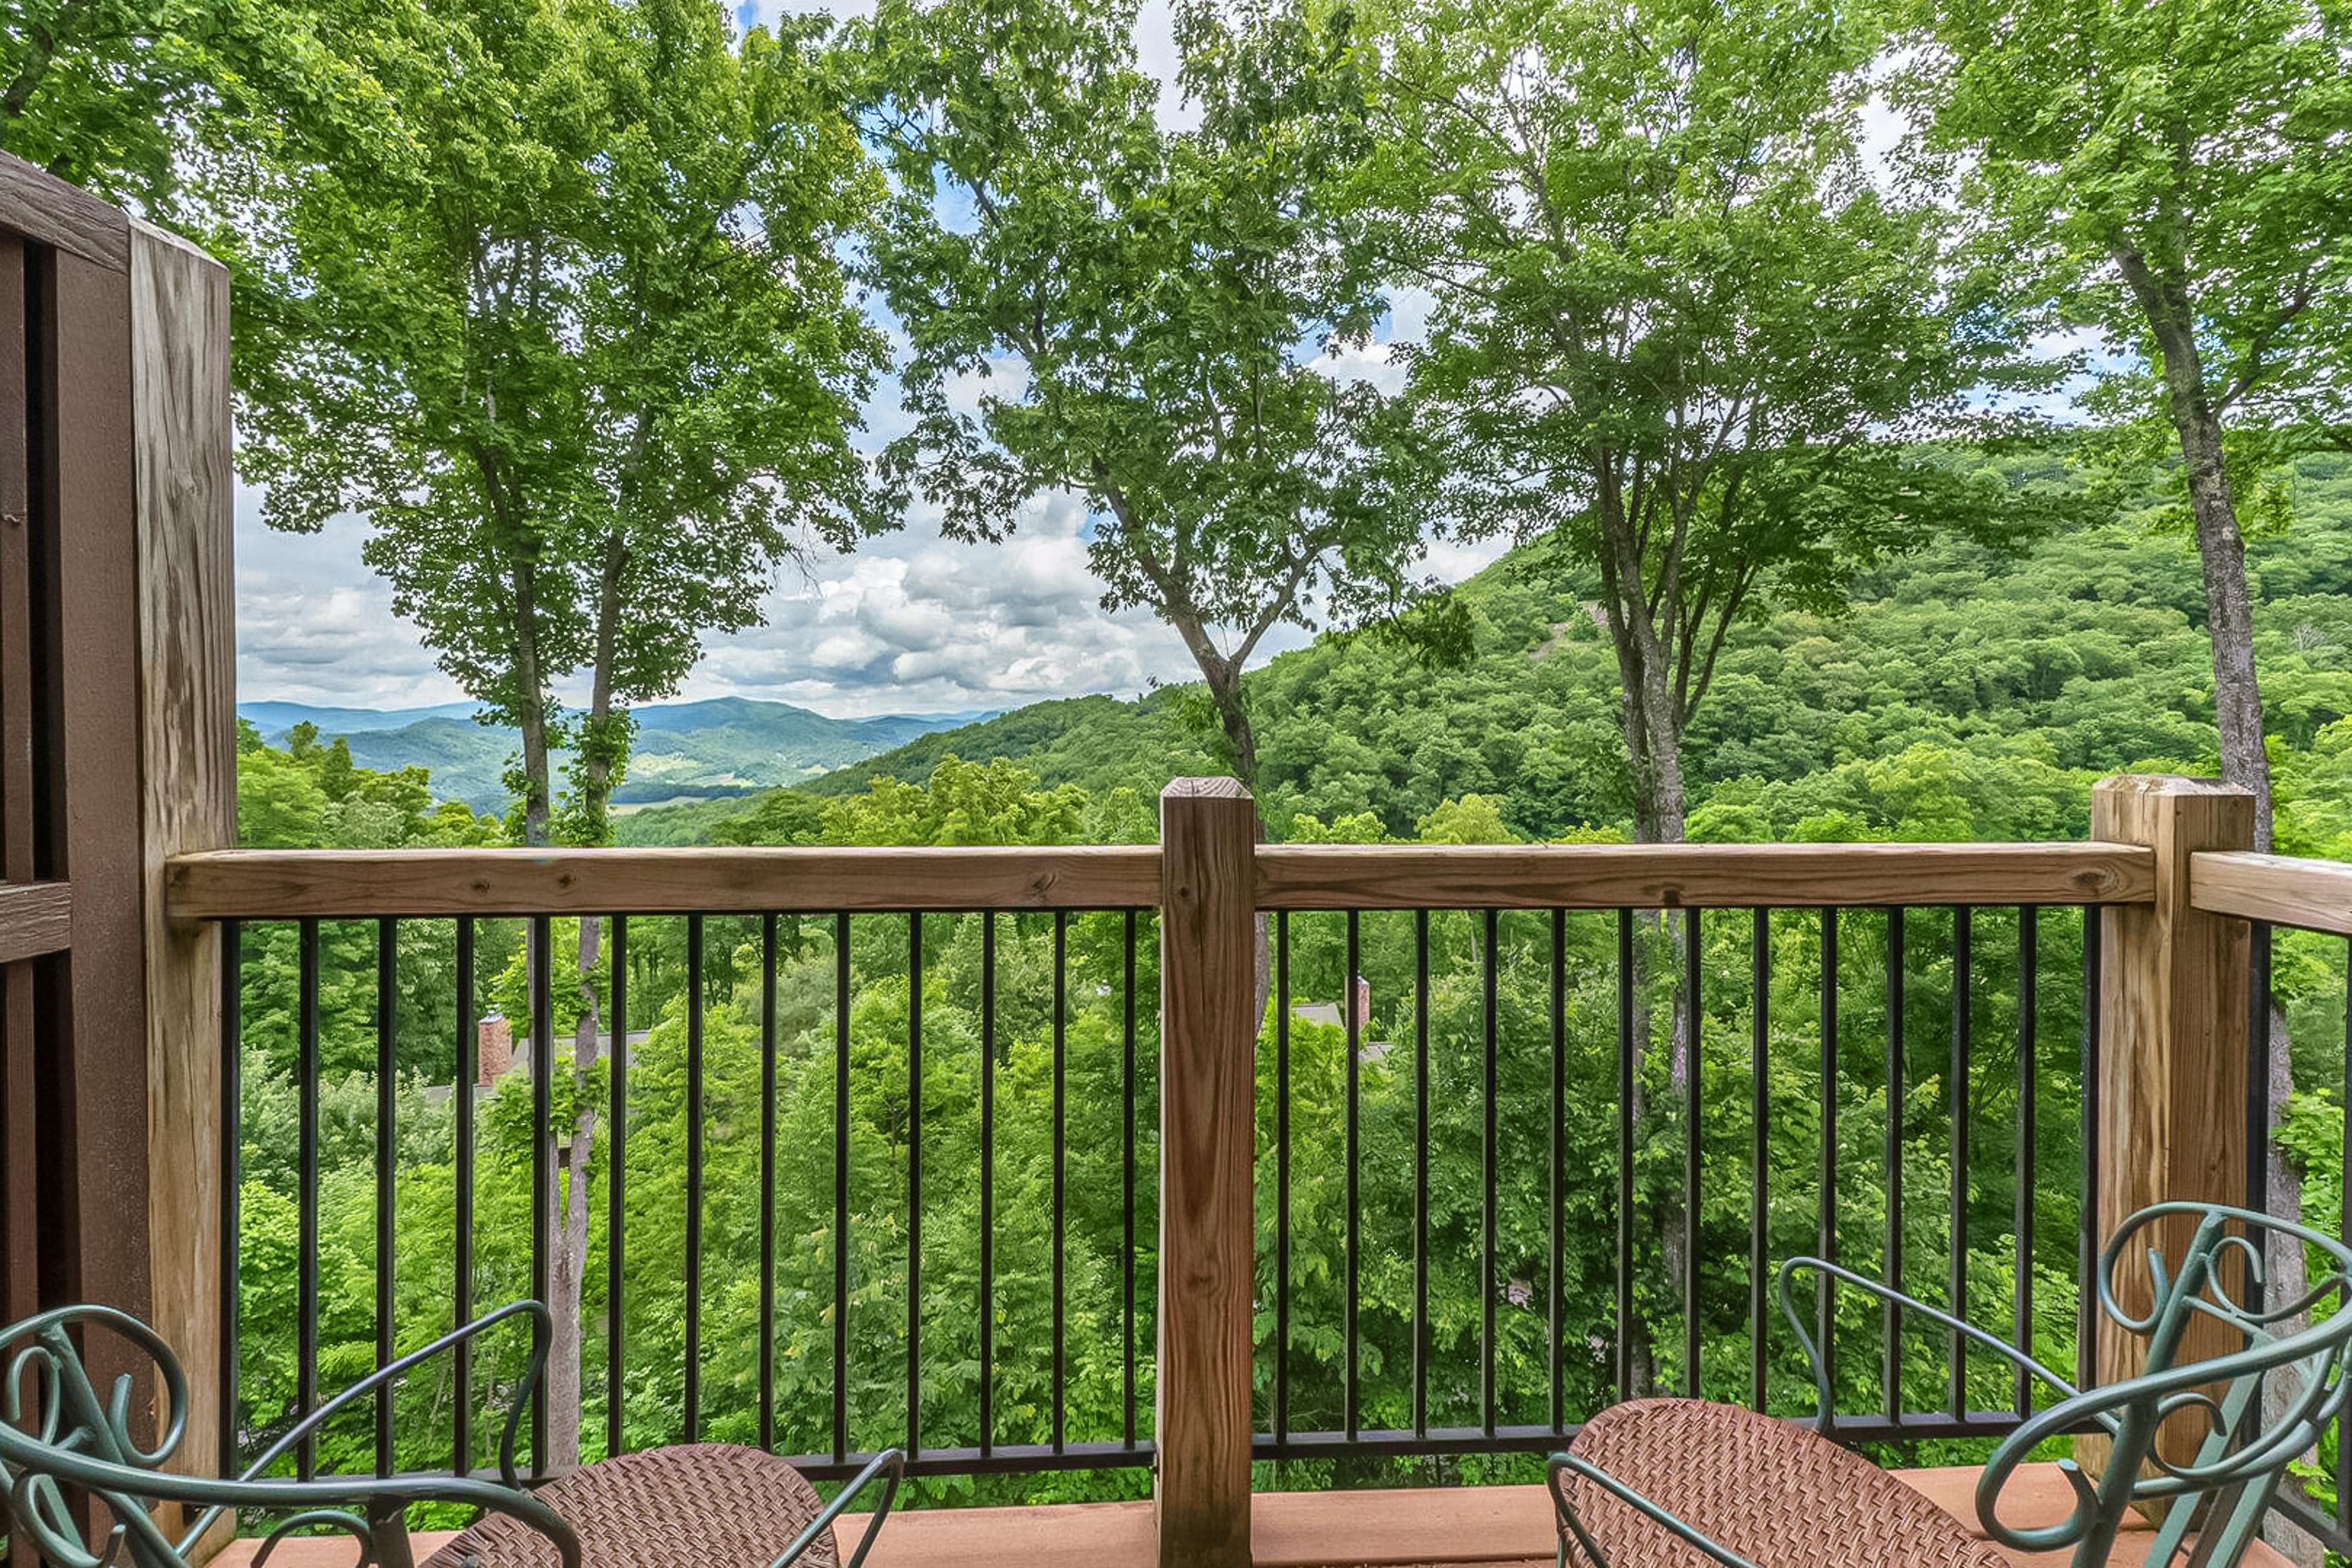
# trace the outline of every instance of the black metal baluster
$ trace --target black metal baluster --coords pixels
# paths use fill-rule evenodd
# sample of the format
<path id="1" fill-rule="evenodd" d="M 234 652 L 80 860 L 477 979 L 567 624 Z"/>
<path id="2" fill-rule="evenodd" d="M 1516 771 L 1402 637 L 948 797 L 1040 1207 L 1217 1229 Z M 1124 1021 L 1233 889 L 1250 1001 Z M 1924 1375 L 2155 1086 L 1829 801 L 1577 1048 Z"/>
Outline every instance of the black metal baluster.
<path id="1" fill-rule="evenodd" d="M 1685 1083 L 1683 1228 L 1683 1294 L 1685 1390 L 1688 1398 L 1701 1397 L 1701 1329 L 1699 1298 L 1699 1220 L 1702 1177 L 1701 1113 L 1702 1074 L 1702 936 L 1700 910 L 1693 907 L 1685 913 L 1684 991 Z"/>
<path id="2" fill-rule="evenodd" d="M 911 1459 L 920 1450 L 921 1206 L 921 1040 L 923 965 L 921 914 L 913 912 L 908 917 L 909 1013 L 908 1074 L 908 1270 L 906 1396 L 907 1451 Z"/>
<path id="3" fill-rule="evenodd" d="M 684 1440 L 690 1444 L 699 1439 L 700 1423 L 701 1281 L 705 1174 L 704 940 L 704 916 L 689 914 L 687 923 L 686 991 L 688 1029 L 687 1068 L 686 1225 L 684 1325 Z"/>
<path id="4" fill-rule="evenodd" d="M 1360 1082 L 1361 1048 L 1360 926 L 1360 912 L 1351 909 L 1346 914 L 1345 975 L 1342 1001 L 1345 1021 L 1344 1135 L 1345 1249 L 1343 1422 L 1348 1438 L 1352 1442 L 1359 1435 L 1360 1352 L 1358 1323 L 1360 1260 Z"/>
<path id="5" fill-rule="evenodd" d="M 1137 912 L 1130 908 L 1124 912 L 1123 1004 L 1122 1040 L 1123 1060 L 1122 1211 L 1123 1350 L 1123 1442 L 1129 1450 L 1137 1446 L 1137 1338 L 1135 1217 L 1137 1123 L 1136 1078 L 1137 1034 Z"/>
<path id="6" fill-rule="evenodd" d="M 1287 910 L 1274 914 L 1274 951 L 1276 973 L 1276 1337 L 1274 1376 L 1274 1436 L 1278 1448 L 1287 1443 L 1289 1425 L 1290 1205 L 1291 1011 Z"/>
<path id="7" fill-rule="evenodd" d="M 1067 911 L 1056 909 L 1053 917 L 1052 1118 L 1053 1157 L 1052 1184 L 1052 1407 L 1050 1420 L 1051 1445 L 1057 1455 L 1066 1447 L 1066 1134 Z"/>
<path id="8" fill-rule="evenodd" d="M 222 1262 L 218 1286 L 218 1454 L 225 1471 L 242 1470 L 236 1413 L 239 1407 L 240 1233 L 241 1144 L 242 1120 L 241 998 L 243 959 L 240 922 L 231 919 L 218 923 L 222 982 L 220 1000 L 221 1106 L 218 1151 L 222 1178 L 219 1246 Z"/>
<path id="9" fill-rule="evenodd" d="M 475 1111 L 480 1075 L 479 1025 L 475 1017 L 475 925 L 471 916 L 459 916 L 456 925 L 457 1058 L 459 1066 L 454 1089 L 455 1118 L 453 1324 L 463 1325 L 473 1320 L 474 1169 L 476 1154 Z M 472 1342 L 461 1341 L 451 1352 L 456 1396 L 453 1406 L 453 1472 L 460 1478 L 470 1473 L 472 1462 L 471 1435 Z"/>
<path id="10" fill-rule="evenodd" d="M 298 925 L 298 1354 L 296 1401 L 298 1416 L 307 1417 L 318 1404 L 320 1282 L 319 1148 L 320 1076 L 319 1030 L 319 921 L 306 916 Z M 297 1477 L 307 1481 L 316 1475 L 316 1436 L 305 1435 L 297 1445 Z"/>
<path id="11" fill-rule="evenodd" d="M 2247 1162 L 2245 1207 L 2261 1213 L 2269 1210 L 2270 1095 L 2269 1050 L 2272 1019 L 2273 926 L 2266 921 L 2251 922 L 2248 1056 L 2245 1142 Z M 2263 1294 L 2258 1273 L 2252 1272 L 2250 1262 L 2246 1300 Z"/>
<path id="12" fill-rule="evenodd" d="M 1951 1231 L 1948 1310 L 1956 1317 L 1967 1318 L 1969 1216 L 1970 1207 L 1969 1134 L 1972 1064 L 1972 910 L 1962 905 L 1954 910 L 1954 962 L 1951 1062 L 1947 1092 L 1949 1105 L 1951 1161 Z M 1968 1412 L 1966 1339 L 1955 1329 L 1948 1335 L 1950 1410 L 1955 1419 L 1964 1419 Z"/>
<path id="13" fill-rule="evenodd" d="M 1839 1070 L 1837 1039 L 1839 971 L 1838 910 L 1825 905 L 1821 912 L 1820 1067 L 1822 1106 L 1820 1163 L 1820 1233 L 1817 1240 L 1818 1255 L 1833 1263 L 1837 1259 L 1836 1176 L 1838 1147 L 1837 1103 Z M 1826 1374 L 1834 1388 L 1834 1339 L 1831 1333 L 1832 1298 L 1830 1280 L 1824 1274 L 1817 1283 L 1816 1335 Z"/>
<path id="14" fill-rule="evenodd" d="M 980 1101 L 980 1205 L 979 1447 L 982 1458 L 993 1453 L 993 1226 L 994 1222 L 993 1150 L 995 1082 L 995 998 L 996 940 L 993 911 L 982 911 L 982 1033 Z"/>
<path id="15" fill-rule="evenodd" d="M 628 970 L 626 917 L 617 914 L 610 917 L 607 953 L 610 974 L 610 1032 L 607 1164 L 606 1451 L 609 1458 L 626 1451 L 625 1422 L 625 1197 L 627 1165 L 627 1082 L 629 1061 L 626 978 Z"/>
<path id="16" fill-rule="evenodd" d="M 2346 943 L 2345 1033 L 2344 1052 L 2346 1115 L 2344 1119 L 2340 1168 L 2347 1174 L 2340 1183 L 2339 1237 L 2352 1237 L 2352 938 Z M 2337 1454 L 2335 1482 L 2337 1528 L 2340 1531 L 2352 1532 L 2352 1425 L 2339 1413 L 2336 1423 Z M 2348 1286 L 2340 1298 L 2338 1311 L 2352 1310 L 2352 1286 Z"/>
<path id="17" fill-rule="evenodd" d="M 1907 1105 L 1906 1024 L 1907 968 L 1906 909 L 1895 906 L 1886 909 L 1885 1033 L 1886 1109 L 1884 1155 L 1886 1171 L 1886 1227 L 1884 1243 L 1884 1277 L 1892 1289 L 1902 1290 L 1905 1271 L 1904 1212 L 1905 1136 Z M 1889 1301 L 1882 1305 L 1883 1366 L 1881 1375 L 1888 1422 L 1899 1426 L 1904 1411 L 1901 1347 L 1902 1314 L 1899 1306 Z"/>
<path id="18" fill-rule="evenodd" d="M 1749 1307 L 1753 1407 L 1761 1412 L 1767 1406 L 1769 1315 L 1768 1312 L 1769 1125 L 1769 912 L 1760 905 L 1752 911 L 1751 990 L 1751 1214 Z"/>
<path id="19" fill-rule="evenodd" d="M 833 1458 L 836 1464 L 845 1463 L 849 1448 L 846 1398 L 848 1381 L 849 1254 L 848 1249 L 851 1105 L 850 1084 L 851 1046 L 851 966 L 850 915 L 845 911 L 835 915 L 835 1019 L 834 1190 L 835 1210 L 831 1242 L 834 1266 L 832 1403 Z"/>
<path id="20" fill-rule="evenodd" d="M 1550 917 L 1551 964 L 1549 1002 L 1551 1096 L 1549 1166 L 1549 1354 L 1550 1392 L 1549 1421 L 1554 1433 L 1565 1428 L 1565 1279 L 1564 1275 L 1566 1184 L 1566 1040 L 1565 909 L 1554 908 Z"/>
<path id="21" fill-rule="evenodd" d="M 759 1376 L 758 1410 L 760 1448 L 769 1452 L 775 1448 L 775 1339 L 776 1207 L 775 1200 L 777 1119 L 777 915 L 768 912 L 761 920 L 761 1086 L 759 1213 L 760 1258 L 758 1348 Z"/>
<path id="22" fill-rule="evenodd" d="M 2083 991 L 2080 1081 L 2081 1207 L 2078 1218 L 2077 1279 L 2084 1283 L 2078 1300 L 2076 1385 L 2086 1389 L 2096 1382 L 2095 1345 L 2098 1316 L 2094 1282 L 2101 1242 L 2098 1233 L 2100 1202 L 2098 1142 L 2100 1132 L 2101 1008 L 2103 920 L 2097 905 L 2082 906 Z"/>
<path id="23" fill-rule="evenodd" d="M 2019 1097 L 2013 1228 L 2017 1239 L 2012 1324 L 2014 1343 L 2030 1356 L 2034 1345 L 2032 1281 L 2038 1097 L 2038 908 L 2027 904 L 2019 910 L 2018 1047 L 2019 1054 Z M 2015 1381 L 2015 1412 L 2021 1417 L 2032 1413 L 2034 1389 L 2032 1375 L 2020 1367 Z"/>
<path id="24" fill-rule="evenodd" d="M 1637 1061 L 1633 1023 L 1634 962 L 1633 910 L 1622 907 L 1618 912 L 1617 1014 L 1617 1219 L 1615 1329 L 1615 1392 L 1620 1401 L 1632 1397 L 1633 1314 L 1633 1281 L 1634 1205 L 1634 1082 Z"/>
<path id="25" fill-rule="evenodd" d="M 395 1303 L 397 1061 L 395 1042 L 397 921 L 382 917 L 377 923 L 376 1061 L 374 1324 L 376 1368 L 387 1366 L 395 1356 L 394 1321 Z M 394 1389 L 388 1385 L 378 1389 L 374 1401 L 374 1466 L 378 1477 L 389 1477 L 395 1468 Z"/>
<path id="26" fill-rule="evenodd" d="M 1414 1270 L 1412 1420 L 1415 1436 L 1425 1437 L 1428 1429 L 1428 1363 L 1430 1342 L 1429 1291 L 1430 1101 L 1430 1011 L 1429 998 L 1430 914 L 1426 909 L 1415 911 L 1415 969 Z"/>
<path id="27" fill-rule="evenodd" d="M 551 916 L 540 915 L 530 922 L 527 960 L 528 1003 L 530 1018 L 530 1068 L 532 1078 L 532 1218 L 531 1260 L 532 1299 L 551 1305 L 551 1272 L 555 1202 L 555 1178 L 552 1123 L 552 1086 L 554 1068 L 551 986 L 552 962 L 552 927 Z M 548 1455 L 549 1412 L 546 1382 L 542 1376 L 533 1393 L 531 1421 L 533 1474 L 544 1475 Z"/>
<path id="28" fill-rule="evenodd" d="M 1491 1437 L 1497 1424 L 1497 1374 L 1496 1300 L 1498 1281 L 1497 1188 L 1497 1103 L 1498 911 L 1484 911 L 1483 1003 L 1483 1112 L 1482 1166 L 1483 1187 L 1483 1301 L 1481 1349 L 1482 1420 L 1485 1432 Z"/>

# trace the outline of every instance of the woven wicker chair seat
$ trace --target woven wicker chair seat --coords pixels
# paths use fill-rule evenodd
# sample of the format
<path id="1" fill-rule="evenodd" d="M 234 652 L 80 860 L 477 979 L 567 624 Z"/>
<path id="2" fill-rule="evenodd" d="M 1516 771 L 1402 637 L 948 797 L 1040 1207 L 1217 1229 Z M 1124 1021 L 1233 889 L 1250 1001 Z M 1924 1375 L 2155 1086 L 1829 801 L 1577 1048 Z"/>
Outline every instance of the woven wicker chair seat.
<path id="1" fill-rule="evenodd" d="M 810 1482 L 784 1459 L 745 1447 L 711 1444 L 656 1448 L 602 1461 L 549 1481 L 535 1492 L 574 1528 L 583 1544 L 583 1568 L 766 1568 L 821 1510 L 820 1499 Z M 560 1568 L 552 1543 L 517 1520 L 492 1514 L 459 1535 L 429 1559 L 425 1568 Z M 794 1568 L 837 1568 L 836 1542 L 827 1534 L 812 1544 Z"/>
<path id="2" fill-rule="evenodd" d="M 1681 1398 L 1622 1403 L 1601 1413 L 1575 1437 L 1570 1449 L 1720 1545 L 1766 1568 L 2007 1568 L 2004 1557 L 1923 1495 L 1811 1430 L 1736 1407 Z M 1717 1568 L 1711 1560 L 1589 1480 L 1568 1475 L 1562 1486 L 1611 1568 Z M 1592 1568 L 1571 1539 L 1568 1561 Z"/>

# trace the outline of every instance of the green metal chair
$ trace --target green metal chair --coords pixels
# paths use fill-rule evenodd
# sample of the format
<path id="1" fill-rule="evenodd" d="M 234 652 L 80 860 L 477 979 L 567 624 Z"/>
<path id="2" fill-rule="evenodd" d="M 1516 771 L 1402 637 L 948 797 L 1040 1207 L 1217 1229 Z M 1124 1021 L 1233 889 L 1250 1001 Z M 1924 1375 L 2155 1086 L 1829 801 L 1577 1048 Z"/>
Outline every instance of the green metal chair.
<path id="1" fill-rule="evenodd" d="M 711 1493 L 750 1498 L 751 1518 L 724 1518 L 737 1562 L 766 1568 L 832 1568 L 834 1520 L 878 1477 L 887 1483 L 849 1568 L 859 1568 L 890 1508 L 904 1469 L 898 1450 L 881 1453 L 829 1503 L 820 1506 L 813 1487 L 782 1458 L 718 1445 L 648 1451 L 595 1464 L 528 1490 L 514 1465 L 519 1425 L 544 1370 L 551 1322 L 543 1304 L 527 1300 L 503 1307 L 394 1362 L 324 1403 L 283 1434 L 235 1479 L 194 1478 L 163 1470 L 186 1433 L 189 1403 L 184 1375 L 168 1344 L 142 1321 L 111 1308 L 86 1304 L 53 1310 L 0 1330 L 0 1477 L 16 1540 L 32 1544 L 55 1568 L 189 1568 L 194 1546 L 226 1511 L 284 1516 L 266 1538 L 257 1565 L 290 1532 L 323 1528 L 343 1531 L 360 1545 L 359 1568 L 415 1568 L 404 1516 L 412 1503 L 446 1501 L 480 1509 L 485 1519 L 436 1559 L 486 1564 L 543 1560 L 569 1568 L 593 1568 L 601 1561 L 650 1562 L 667 1551 L 711 1568 L 730 1568 L 728 1556 L 698 1548 L 712 1536 Z M 531 1322 L 531 1354 L 500 1434 L 498 1482 L 435 1473 L 290 1480 L 263 1473 L 337 1414 L 436 1356 L 518 1315 Z M 113 1335 L 154 1366 L 163 1431 L 152 1450 L 134 1435 L 133 1377 L 121 1375 L 102 1402 L 83 1361 L 83 1343 L 94 1333 Z M 614 1501 L 680 1500 L 670 1518 L 622 1517 Z M 153 1508 L 168 1501 L 194 1514 L 175 1539 L 156 1521 Z M 752 1557 L 740 1554 L 746 1526 L 783 1526 Z M 719 1473 L 719 1488 L 698 1484 L 698 1471 Z M 77 1518 L 76 1493 L 95 1504 Z"/>
<path id="2" fill-rule="evenodd" d="M 2290 1461 L 2310 1450 L 2352 1395 L 2352 1308 L 2298 1330 L 2293 1322 L 2321 1301 L 2352 1291 L 2352 1251 L 2340 1240 L 2288 1222 L 2228 1206 L 2175 1202 L 2148 1206 L 2125 1221 L 2101 1254 L 2095 1289 L 2105 1317 L 2146 1345 L 2141 1375 L 2084 1391 L 2025 1353 L 1942 1311 L 1818 1258 L 1793 1258 L 1779 1271 L 1778 1299 L 1812 1368 L 1820 1413 L 1812 1429 L 1735 1407 L 1686 1400 L 1639 1400 L 1601 1412 L 1547 1469 L 1560 1530 L 1559 1562 L 1611 1568 L 1719 1564 L 1724 1568 L 1793 1568 L 1889 1563 L 2004 1568 L 1999 1547 L 2038 1553 L 2071 1550 L 2073 1568 L 2104 1568 L 2129 1515 L 2155 1504 L 2163 1511 L 2144 1562 L 2162 1568 L 2193 1543 L 2192 1568 L 2236 1568 L 2252 1542 Z M 1828 1368 L 1790 1291 L 1799 1274 L 1816 1275 L 1824 1290 L 1848 1285 L 1944 1327 L 2031 1375 L 2057 1397 L 2020 1422 L 1983 1469 L 1974 1494 L 1982 1541 L 1906 1485 L 1829 1440 L 1837 1428 Z M 2063 1521 L 2028 1527 L 2001 1519 L 2003 1491 L 2031 1454 L 2050 1437 L 2084 1433 L 2105 1436 L 2111 1452 L 2096 1479 L 2071 1458 L 2058 1462 L 2074 1500 Z M 2294 1301 L 2266 1301 L 2262 1242 L 2272 1234 L 2293 1238 L 2327 1265 Z M 2186 1364 L 2177 1360 L 2190 1324 L 2203 1317 L 2241 1335 L 2242 1349 Z M 2145 1247 L 2152 1285 L 2146 1312 L 2130 1312 L 2118 1301 L 2117 1268 L 2136 1247 Z M 2194 1226 L 2179 1259 L 2168 1262 L 2152 1228 Z M 2179 1459 L 2180 1443 L 2158 1444 L 2176 1422 L 2200 1434 L 2193 1458 Z M 2262 1390 L 2275 1377 L 2287 1396 L 2266 1416 Z"/>

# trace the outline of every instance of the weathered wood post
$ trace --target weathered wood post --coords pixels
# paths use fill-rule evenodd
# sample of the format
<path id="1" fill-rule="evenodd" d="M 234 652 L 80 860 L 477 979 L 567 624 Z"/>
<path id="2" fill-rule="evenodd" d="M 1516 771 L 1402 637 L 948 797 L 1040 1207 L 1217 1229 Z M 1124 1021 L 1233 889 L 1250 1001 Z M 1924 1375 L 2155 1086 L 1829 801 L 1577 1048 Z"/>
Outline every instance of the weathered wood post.
<path id="1" fill-rule="evenodd" d="M 221 1045 L 221 932 L 210 923 L 170 920 L 165 908 L 164 862 L 173 854 L 236 844 L 235 616 L 227 274 L 217 261 L 173 236 L 134 221 L 130 236 L 131 451 L 135 501 L 140 675 L 138 741 L 146 1003 L 148 1218 L 152 1322 L 181 1354 L 190 1383 L 190 1427 L 173 1467 L 215 1475 L 234 1468 L 220 1450 L 221 1415 L 236 1392 L 220 1382 L 226 1322 L 224 1220 L 232 1217 L 221 1139 L 236 1123 L 225 1100 Z"/>
<path id="2" fill-rule="evenodd" d="M 2155 894 L 2151 903 L 2108 905 L 2103 910 L 2096 1232 L 2101 1246 L 2126 1217 L 2148 1204 L 2168 1200 L 2246 1202 L 2251 940 L 2248 922 L 2196 910 L 2190 904 L 2190 856 L 2199 852 L 2251 849 L 2254 824 L 2252 793 L 2231 785 L 2163 776 L 2124 776 L 2102 780 L 2094 788 L 2093 839 L 2147 846 L 2154 853 Z M 2137 1371 L 2139 1342 L 2116 1332 L 2096 1312 L 2095 1364 L 2103 1383 Z M 2186 1361 L 2241 1348 L 2233 1330 L 2200 1317 L 2179 1354 Z M 2135 1312 L 2148 1304 L 2149 1278 L 2145 1255 L 2136 1249 L 2118 1268 L 2118 1299 Z M 2185 1222 L 2161 1237 L 2167 1251 L 2177 1257 L 2191 1229 Z M 2200 1434 L 2187 1421 L 2175 1424 L 2186 1459 Z"/>
<path id="3" fill-rule="evenodd" d="M 1158 1559 L 1160 1568 L 1250 1568 L 1255 1113 L 1255 804 L 1247 791 L 1233 779 L 1173 780 L 1161 795 L 1161 1092 L 1160 1298 L 1156 1403 Z"/>

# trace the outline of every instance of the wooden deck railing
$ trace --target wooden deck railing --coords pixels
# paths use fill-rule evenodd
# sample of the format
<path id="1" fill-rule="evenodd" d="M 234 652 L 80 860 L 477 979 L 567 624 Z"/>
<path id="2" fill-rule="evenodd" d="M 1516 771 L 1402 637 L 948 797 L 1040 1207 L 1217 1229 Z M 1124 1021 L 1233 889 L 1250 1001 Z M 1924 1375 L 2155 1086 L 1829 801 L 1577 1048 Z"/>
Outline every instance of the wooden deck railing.
<path id="1" fill-rule="evenodd" d="M 2352 868 L 2245 853 L 2252 817 L 2242 794 L 2189 781 L 2131 778 L 2099 787 L 2093 843 L 1447 847 L 1262 845 L 1249 798 L 1227 781 L 1180 781 L 1163 797 L 1161 845 L 1132 848 L 285 852 L 227 851 L 182 856 L 168 867 L 171 912 L 181 919 L 259 921 L 742 913 L 851 913 L 1158 911 L 1160 967 L 1157 1418 L 1140 1453 L 1155 1463 L 1162 1563 L 1237 1566 L 1247 1562 L 1251 1460 L 1367 1443 L 1368 1451 L 1450 1452 L 1546 1444 L 1572 1426 L 1522 1427 L 1497 1427 L 1489 1304 L 1485 1425 L 1435 1431 L 1417 1406 L 1412 1430 L 1358 1433 L 1351 1305 L 1346 1430 L 1308 1436 L 1262 1425 L 1254 1400 L 1254 1314 L 1263 1307 L 1257 1228 L 1260 920 L 1346 911 L 1349 967 L 1366 912 L 1417 910 L 1425 968 L 1429 911 L 1486 911 L 1487 1259 L 1493 1268 L 1496 921 L 1549 910 L 1555 976 L 1570 911 L 1617 911 L 1625 933 L 1635 911 L 1751 911 L 1761 983 L 1774 911 L 1822 910 L 1825 1073 L 1835 1074 L 1836 910 L 1885 912 L 1891 1014 L 1899 1014 L 1905 910 L 1944 910 L 1958 949 L 1953 1068 L 1969 1071 L 1969 910 L 2014 908 L 2024 996 L 2034 987 L 2034 911 L 2053 907 L 2102 912 L 2084 932 L 2087 1018 L 2084 1127 L 2098 1139 L 2089 1207 L 2104 1225 L 2159 1197 L 2243 1200 L 2254 1154 L 2238 1103 L 2248 1094 L 2252 920 L 2352 934 Z M 1969 1412 L 1958 1379 L 1942 1416 L 1891 1411 L 1888 1433 L 1996 1431 L 2007 1416 Z M 1965 1097 L 1951 1113 L 1956 1202 L 1969 1200 Z M 1757 1007 L 1759 1255 L 1761 1260 L 1762 1013 Z M 1358 1035 L 1351 1021 L 1347 1084 L 1351 1155 Z M 2030 1110 L 2034 1007 L 2021 1005 Z M 2032 1230 L 2031 1169 L 2021 1168 L 2021 1231 Z M 1688 1161 L 1699 1176 L 1698 1116 L 1692 1115 Z M 2017 1312 L 2030 1332 L 2032 1305 L 2022 1284 Z"/>

